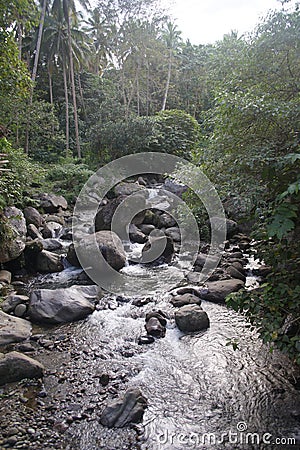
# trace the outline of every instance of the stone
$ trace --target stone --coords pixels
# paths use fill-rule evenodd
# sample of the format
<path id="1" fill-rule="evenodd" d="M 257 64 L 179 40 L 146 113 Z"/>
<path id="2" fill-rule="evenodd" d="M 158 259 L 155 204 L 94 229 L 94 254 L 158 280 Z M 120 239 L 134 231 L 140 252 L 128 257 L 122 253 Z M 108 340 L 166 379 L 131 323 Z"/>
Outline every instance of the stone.
<path id="1" fill-rule="evenodd" d="M 42 235 L 34 224 L 29 224 L 27 227 L 27 232 L 28 236 L 32 238 L 33 239 L 43 239 L 43 237 Z"/>
<path id="2" fill-rule="evenodd" d="M 62 271 L 64 268 L 61 256 L 46 250 L 44 250 L 38 254 L 36 259 L 36 263 L 35 266 L 37 271 L 43 273 L 53 273 Z"/>
<path id="3" fill-rule="evenodd" d="M 147 312 L 145 319 L 147 323 L 152 317 L 153 317 L 158 319 L 162 326 L 166 326 L 167 322 L 166 317 L 166 315 L 160 311 L 153 311 L 148 313 Z"/>
<path id="4" fill-rule="evenodd" d="M 187 191 L 188 187 L 179 183 L 178 183 L 173 180 L 169 178 L 167 178 L 164 183 L 165 189 L 171 192 L 177 196 L 182 197 L 182 194 Z"/>
<path id="5" fill-rule="evenodd" d="M 63 227 L 60 223 L 52 221 L 48 221 L 50 222 L 47 222 L 47 228 L 51 233 L 51 238 L 55 238 L 58 237 L 63 229 Z M 44 235 L 43 236 L 44 238 Z"/>
<path id="6" fill-rule="evenodd" d="M 145 188 L 139 183 L 131 182 L 121 182 L 114 187 L 114 192 L 116 196 L 128 196 L 141 190 Z"/>
<path id="7" fill-rule="evenodd" d="M 147 240 L 148 239 L 146 235 L 142 233 L 142 232 L 136 225 L 132 224 L 130 224 L 129 227 L 129 237 L 131 242 L 137 243 L 144 244 Z"/>
<path id="8" fill-rule="evenodd" d="M 26 305 L 21 303 L 22 304 L 17 305 L 14 311 L 15 316 L 18 317 L 23 317 L 26 313 L 27 309 Z"/>
<path id="9" fill-rule="evenodd" d="M 66 200 L 63 196 L 57 196 L 53 194 L 49 194 L 45 193 L 40 195 L 40 205 L 46 213 L 56 213 L 60 211 L 62 208 L 62 210 L 66 210 L 68 206 L 68 204 Z"/>
<path id="10" fill-rule="evenodd" d="M 145 410 L 147 406 L 147 399 L 143 395 L 139 389 L 132 388 L 127 390 L 123 398 L 117 400 L 113 402 L 104 409 L 101 415 L 100 421 L 103 426 L 110 428 L 121 428 L 126 426 L 132 423 L 138 423 L 142 421 L 143 415 Z"/>
<path id="11" fill-rule="evenodd" d="M 67 255 L 66 257 L 68 261 L 72 266 L 77 267 L 81 267 L 76 253 L 74 243 L 71 243 L 69 247 L 68 248 Z"/>
<path id="12" fill-rule="evenodd" d="M 147 345 L 152 343 L 156 340 L 155 339 L 153 336 L 147 335 L 143 335 L 139 337 L 138 341 L 138 345 Z"/>
<path id="13" fill-rule="evenodd" d="M 40 323 L 49 323 L 54 324 L 70 322 L 80 320 L 85 318 L 94 311 L 95 307 L 93 303 L 98 298 L 99 290 L 97 286 L 73 286 L 68 288 L 62 288 L 53 290 L 49 289 L 41 289 L 33 291 L 30 296 L 30 301 L 28 311 L 28 315 L 32 321 Z"/>
<path id="14" fill-rule="evenodd" d="M 2 385 L 8 383 L 19 381 L 26 378 L 42 378 L 44 370 L 44 366 L 39 362 L 21 353 L 14 351 L 8 353 L 4 354 L 0 354 L 0 384 Z"/>
<path id="15" fill-rule="evenodd" d="M 194 265 L 203 268 L 203 267 L 207 261 L 208 262 L 210 266 L 217 265 L 219 259 L 215 257 L 211 256 L 206 255 L 208 254 L 202 253 L 201 252 L 197 255 Z"/>
<path id="16" fill-rule="evenodd" d="M 26 222 L 23 214 L 21 210 L 15 207 L 6 207 L 3 211 L 4 220 L 1 233 L 0 246 L 0 264 L 8 262 L 13 260 L 19 257 L 25 248 L 26 236 L 27 231 L 26 226 Z"/>
<path id="17" fill-rule="evenodd" d="M 186 332 L 193 332 L 200 331 L 209 327 L 209 319 L 207 313 L 198 305 L 185 305 L 175 312 L 175 320 L 176 324 L 181 331 Z"/>
<path id="18" fill-rule="evenodd" d="M 145 199 L 143 195 L 137 193 L 127 199 L 127 195 L 121 195 L 115 198 L 110 201 L 104 206 L 100 207 L 96 215 L 95 222 L 95 230 L 97 231 L 110 230 L 111 228 L 112 219 L 114 215 L 116 210 L 121 203 L 124 202 L 121 207 L 121 214 L 119 218 L 120 222 L 126 224 L 128 223 L 128 218 L 133 217 L 132 223 L 137 225 L 143 222 L 145 215 L 145 211 L 143 211 L 145 207 Z M 134 216 L 136 211 L 140 211 L 140 213 Z"/>
<path id="19" fill-rule="evenodd" d="M 13 312 L 18 305 L 24 303 L 28 303 L 29 299 L 29 297 L 28 296 L 12 293 L 2 302 L 1 307 L 4 312 L 8 314 Z"/>
<path id="20" fill-rule="evenodd" d="M 6 345 L 11 343 L 20 342 L 30 337 L 32 328 L 30 322 L 21 318 L 17 318 L 0 311 L 0 346 Z"/>
<path id="21" fill-rule="evenodd" d="M 176 227 L 177 224 L 176 221 L 170 214 L 166 213 L 162 213 L 160 216 L 160 226 L 166 228 Z"/>
<path id="22" fill-rule="evenodd" d="M 192 294 L 197 297 L 201 298 L 201 295 L 199 289 L 197 289 L 193 286 L 185 286 L 183 287 L 177 288 L 176 290 L 172 292 L 172 295 L 177 295 Z"/>
<path id="23" fill-rule="evenodd" d="M 169 237 L 175 242 L 181 242 L 181 236 L 180 229 L 177 227 L 170 227 L 165 230 L 165 234 Z"/>
<path id="24" fill-rule="evenodd" d="M 95 235 L 90 235 L 86 237 L 78 244 L 81 254 L 84 258 L 89 266 L 94 267 L 100 266 L 101 262 L 99 259 L 94 247 L 94 239 L 96 239 L 96 243 L 103 257 L 112 268 L 116 270 L 119 270 L 125 266 L 126 260 L 126 256 L 121 239 L 112 231 L 100 231 L 95 233 Z M 67 258 L 72 265 L 79 264 L 74 247 L 71 247 L 71 243 L 68 253 Z M 99 267 L 99 271 L 101 271 L 101 267 Z M 79 267 L 81 266 L 75 265 Z"/>
<path id="25" fill-rule="evenodd" d="M 271 266 L 263 265 L 261 265 L 261 266 L 255 269 L 253 269 L 253 274 L 254 274 L 261 277 L 265 277 L 271 273 L 272 273 L 273 270 Z"/>
<path id="26" fill-rule="evenodd" d="M 170 263 L 174 254 L 174 246 L 173 241 L 170 237 L 166 236 L 154 236 L 150 235 L 148 242 L 144 246 L 142 250 L 142 256 L 141 263 Z"/>
<path id="27" fill-rule="evenodd" d="M 43 223 L 43 219 L 41 215 L 37 209 L 33 207 L 29 206 L 24 209 L 24 216 L 26 220 L 27 225 L 32 224 L 37 228 L 41 227 Z"/>
<path id="28" fill-rule="evenodd" d="M 221 231 L 224 225 L 226 234 L 225 238 L 229 239 L 230 238 L 237 233 L 239 229 L 238 225 L 235 221 L 228 219 L 223 220 L 223 218 L 215 217 L 211 217 L 213 218 L 210 218 L 210 227 L 217 231 Z"/>
<path id="29" fill-rule="evenodd" d="M 12 279 L 12 273 L 6 270 L 0 270 L 0 282 L 6 284 L 10 284 Z"/>
<path id="30" fill-rule="evenodd" d="M 46 239 L 42 239 L 42 243 L 44 250 L 51 251 L 59 250 L 63 247 L 61 242 L 56 239 L 48 238 Z"/>
<path id="31" fill-rule="evenodd" d="M 206 282 L 207 289 L 203 289 L 201 292 L 202 299 L 210 301 L 217 303 L 225 303 L 226 296 L 243 288 L 245 285 L 243 281 L 238 279 L 232 279 L 228 280 L 224 280 L 212 282 Z"/>
<path id="32" fill-rule="evenodd" d="M 227 266 L 226 272 L 233 278 L 238 279 L 244 282 L 246 281 L 246 276 L 242 273 L 236 268 L 232 265 L 228 267 Z"/>
<path id="33" fill-rule="evenodd" d="M 181 307 L 186 305 L 193 304 L 201 305 L 201 299 L 197 296 L 190 293 L 184 293 L 186 294 L 174 296 L 171 300 L 172 305 L 175 307 Z"/>
<path id="34" fill-rule="evenodd" d="M 146 321 L 145 328 L 148 334 L 155 337 L 160 338 L 164 337 L 166 332 L 166 328 L 162 325 L 159 319 L 155 317 L 151 317 L 147 322 Z"/>
<path id="35" fill-rule="evenodd" d="M 139 226 L 138 224 L 138 228 L 142 231 L 141 232 L 144 234 L 148 236 L 155 228 L 155 226 L 150 224 L 140 224 Z"/>

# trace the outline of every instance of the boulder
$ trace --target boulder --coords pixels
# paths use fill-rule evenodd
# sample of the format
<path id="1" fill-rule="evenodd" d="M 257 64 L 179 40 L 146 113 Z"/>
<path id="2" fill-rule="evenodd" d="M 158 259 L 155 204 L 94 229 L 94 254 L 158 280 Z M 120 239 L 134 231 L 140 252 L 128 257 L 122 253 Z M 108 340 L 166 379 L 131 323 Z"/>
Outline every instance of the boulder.
<path id="1" fill-rule="evenodd" d="M 160 226 L 165 228 L 169 228 L 174 227 L 177 225 L 176 221 L 170 214 L 166 213 L 162 213 L 160 216 Z"/>
<path id="2" fill-rule="evenodd" d="M 3 311 L 8 314 L 13 312 L 18 305 L 24 303 L 28 303 L 29 299 L 29 297 L 24 295 L 12 294 L 10 294 L 4 301 L 1 305 Z"/>
<path id="3" fill-rule="evenodd" d="M 43 223 L 43 219 L 41 215 L 37 209 L 33 207 L 29 206 L 24 209 L 24 214 L 26 221 L 27 225 L 32 224 L 37 228 L 41 227 L 41 226 Z"/>
<path id="4" fill-rule="evenodd" d="M 150 236 L 149 240 L 144 246 L 142 250 L 142 256 L 141 263 L 170 263 L 172 259 L 174 252 L 174 246 L 173 241 L 170 237 L 162 236 Z"/>
<path id="5" fill-rule="evenodd" d="M 128 196 L 139 191 L 144 188 L 141 184 L 134 182 L 121 182 L 114 187 L 114 192 L 116 196 Z"/>
<path id="6" fill-rule="evenodd" d="M 198 305 L 185 305 L 175 312 L 175 320 L 176 324 L 181 331 L 186 332 L 191 332 L 200 331 L 209 327 L 209 319 L 206 312 Z"/>
<path id="7" fill-rule="evenodd" d="M 126 260 L 126 256 L 121 239 L 112 231 L 100 231 L 95 233 L 96 241 L 98 247 L 104 258 L 111 267 L 116 270 L 119 270 L 125 266 Z M 94 266 L 99 265 L 99 260 L 95 252 L 94 245 L 94 235 L 89 235 L 79 242 L 79 246 L 85 258 L 90 264 L 90 266 Z M 67 258 L 73 266 L 76 261 L 77 257 L 75 251 L 75 249 L 70 246 Z"/>
<path id="8" fill-rule="evenodd" d="M 243 288 L 245 284 L 242 280 L 236 279 L 230 279 L 228 280 L 224 280 L 212 282 L 206 282 L 207 289 L 203 289 L 201 292 L 202 299 L 218 303 L 224 303 L 226 296 Z"/>
<path id="9" fill-rule="evenodd" d="M 30 337 L 31 333 L 31 324 L 27 321 L 23 319 L 14 317 L 7 314 L 1 311 L 0 312 L 0 346 L 6 345 L 11 343 L 18 342 L 22 341 Z"/>
<path id="10" fill-rule="evenodd" d="M 218 231 L 222 229 L 223 225 L 226 227 L 226 238 L 228 239 L 235 235 L 238 231 L 239 229 L 238 224 L 234 221 L 229 219 L 225 219 L 225 224 L 222 218 L 217 217 L 213 217 L 211 218 L 210 219 L 210 227 Z"/>
<path id="11" fill-rule="evenodd" d="M 165 234 L 169 237 L 175 242 L 180 242 L 181 240 L 181 236 L 180 229 L 177 227 L 170 227 L 165 230 Z"/>
<path id="12" fill-rule="evenodd" d="M 136 225 L 132 224 L 130 224 L 129 227 L 129 237 L 131 242 L 143 244 L 147 241 L 148 238 L 147 237 Z"/>
<path id="13" fill-rule="evenodd" d="M 109 428 L 115 427 L 116 428 L 121 428 L 132 423 L 138 423 L 142 421 L 143 415 L 145 410 L 147 406 L 147 400 L 140 391 L 141 390 L 132 388 L 126 391 L 124 398 L 116 400 L 106 407 L 103 411 L 100 420 L 101 424 Z"/>
<path id="14" fill-rule="evenodd" d="M 95 308 L 94 304 L 92 303 L 98 296 L 97 286 L 72 286 L 72 287 L 53 290 L 49 289 L 41 289 L 33 291 L 30 296 L 30 300 L 28 312 L 28 316 L 35 322 L 56 324 L 70 322 L 83 319 L 93 312 Z M 86 289 L 84 288 L 94 288 L 92 289 Z"/>
<path id="15" fill-rule="evenodd" d="M 188 187 L 173 180 L 169 178 L 167 178 L 164 183 L 165 189 L 171 192 L 177 196 L 182 197 L 182 194 L 187 191 Z"/>
<path id="16" fill-rule="evenodd" d="M 66 257 L 68 261 L 72 266 L 77 267 L 81 267 L 81 266 L 77 257 L 76 250 L 75 252 L 75 247 L 73 243 L 72 242 L 68 248 L 67 255 Z"/>
<path id="17" fill-rule="evenodd" d="M 235 267 L 232 265 L 228 267 L 227 267 L 226 271 L 232 278 L 242 280 L 240 281 L 246 282 L 246 276 L 242 273 Z"/>
<path id="18" fill-rule="evenodd" d="M 148 236 L 155 228 L 155 226 L 150 224 L 143 224 L 145 223 L 138 225 L 138 227 L 141 231 L 144 234 Z"/>
<path id="19" fill-rule="evenodd" d="M 197 256 L 194 264 L 202 269 L 206 262 L 206 261 L 212 266 L 218 262 L 218 258 L 214 258 L 213 256 L 208 256 L 207 254 L 203 253 L 199 253 Z"/>
<path id="20" fill-rule="evenodd" d="M 145 328 L 148 334 L 155 337 L 159 338 L 164 337 L 166 332 L 166 328 L 162 325 L 159 319 L 155 317 L 151 317 L 147 322 L 146 321 Z"/>
<path id="21" fill-rule="evenodd" d="M 43 237 L 36 226 L 33 224 L 29 224 L 27 227 L 27 232 L 28 236 L 32 238 L 33 239 L 43 239 Z"/>
<path id="22" fill-rule="evenodd" d="M 99 208 L 95 220 L 95 231 L 110 230 L 111 228 L 111 222 L 116 210 L 120 204 L 124 201 L 124 203 L 121 208 L 122 208 L 122 213 L 120 217 L 120 221 L 125 225 L 128 223 L 128 219 L 134 216 L 132 223 L 136 225 L 143 223 L 145 215 L 145 200 L 144 196 L 137 193 L 134 197 L 131 197 L 127 200 L 127 195 L 121 195 L 115 198 L 110 201 L 105 205 Z M 134 215 L 135 211 L 140 211 L 138 214 Z"/>
<path id="23" fill-rule="evenodd" d="M 201 299 L 197 296 L 191 293 L 184 293 L 186 294 L 178 295 L 174 296 L 171 300 L 172 305 L 175 307 L 181 307 L 186 305 L 193 304 L 201 305 Z"/>
<path id="24" fill-rule="evenodd" d="M 53 194 L 49 194 L 45 193 L 40 195 L 40 205 L 46 213 L 56 213 L 60 211 L 62 208 L 62 210 L 66 210 L 68 206 L 68 204 L 66 200 L 63 196 L 57 196 Z"/>
<path id="25" fill-rule="evenodd" d="M 56 239 L 49 238 L 47 239 L 42 239 L 42 243 L 44 250 L 51 251 L 53 251 L 61 249 L 63 247 L 61 242 L 60 241 Z"/>
<path id="26" fill-rule="evenodd" d="M 14 311 L 15 316 L 18 317 L 24 317 L 26 315 L 27 307 L 25 304 L 22 303 L 17 305 Z"/>
<path id="27" fill-rule="evenodd" d="M 11 282 L 12 276 L 11 272 L 10 272 L 6 270 L 0 270 L 0 282 L 4 284 L 10 284 Z"/>
<path id="28" fill-rule="evenodd" d="M 52 221 L 48 221 L 46 227 L 47 225 L 47 231 L 49 234 L 49 230 L 51 234 L 50 237 L 51 238 L 55 238 L 59 236 L 63 229 L 63 225 L 62 225 L 58 222 Z M 44 237 L 44 235 L 42 232 L 42 236 Z M 45 231 L 45 228 L 44 229 Z"/>
<path id="29" fill-rule="evenodd" d="M 8 262 L 15 259 L 19 257 L 23 251 L 25 247 L 27 229 L 26 228 L 26 222 L 23 214 L 21 210 L 15 207 L 6 207 L 3 212 L 5 222 L 3 224 L 1 233 L 0 246 L 0 264 Z"/>
<path id="30" fill-rule="evenodd" d="M 37 256 L 35 265 L 37 272 L 44 273 L 53 273 L 62 271 L 64 268 L 61 256 L 43 249 Z"/>
<path id="31" fill-rule="evenodd" d="M 26 378 L 41 378 L 43 375 L 44 368 L 41 363 L 21 353 L 14 351 L 5 354 L 1 353 L 0 356 L 0 384 L 2 385 L 8 383 L 19 381 Z"/>

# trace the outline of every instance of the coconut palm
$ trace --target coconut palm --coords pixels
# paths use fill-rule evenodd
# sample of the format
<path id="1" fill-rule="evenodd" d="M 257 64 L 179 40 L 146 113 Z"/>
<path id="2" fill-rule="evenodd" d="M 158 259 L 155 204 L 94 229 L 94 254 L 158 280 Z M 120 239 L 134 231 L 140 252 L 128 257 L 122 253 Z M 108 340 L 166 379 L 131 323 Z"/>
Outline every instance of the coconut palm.
<path id="1" fill-rule="evenodd" d="M 54 0 L 52 6 L 52 12 L 54 16 L 61 13 L 63 10 L 63 15 L 67 25 L 67 30 L 69 54 L 69 69 L 70 73 L 72 94 L 74 114 L 75 133 L 77 153 L 78 158 L 81 158 L 81 151 L 79 137 L 78 116 L 77 109 L 76 92 L 75 83 L 74 64 L 72 46 L 72 25 L 78 21 L 78 14 L 76 8 L 75 0 Z M 80 4 L 86 9 L 89 4 L 88 0 L 80 0 Z"/>
<path id="2" fill-rule="evenodd" d="M 161 110 L 164 111 L 166 107 L 167 100 L 170 84 L 171 75 L 173 63 L 174 55 L 178 47 L 181 40 L 181 32 L 177 29 L 177 25 L 171 22 L 168 22 L 165 29 L 162 34 L 162 39 L 166 45 L 168 50 L 168 70 L 166 83 L 162 106 Z"/>

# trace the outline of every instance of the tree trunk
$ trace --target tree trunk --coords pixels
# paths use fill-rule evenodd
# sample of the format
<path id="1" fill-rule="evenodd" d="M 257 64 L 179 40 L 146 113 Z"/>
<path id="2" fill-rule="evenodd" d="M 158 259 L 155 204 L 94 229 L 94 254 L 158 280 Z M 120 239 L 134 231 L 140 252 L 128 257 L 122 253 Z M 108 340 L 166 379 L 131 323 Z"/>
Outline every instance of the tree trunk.
<path id="1" fill-rule="evenodd" d="M 166 104 L 169 90 L 171 74 L 172 66 L 172 49 L 170 49 L 169 59 L 168 70 L 167 79 L 166 83 L 165 92 L 162 105 L 161 111 L 164 111 L 166 107 Z"/>
<path id="2" fill-rule="evenodd" d="M 75 83 L 74 66 L 72 49 L 71 34 L 70 16 L 68 14 L 68 42 L 69 52 L 70 72 L 71 80 L 72 96 L 73 102 L 74 116 L 75 134 L 77 153 L 78 158 L 81 158 L 81 151 L 79 139 L 78 115 L 77 110 L 76 92 Z"/>
<path id="3" fill-rule="evenodd" d="M 65 101 L 65 105 L 66 113 L 65 111 L 66 121 L 66 127 L 65 131 L 66 137 L 66 156 L 68 156 L 69 148 L 69 109 L 68 94 L 67 77 L 66 68 L 64 64 L 63 65 L 63 77 L 64 83 Z"/>
<path id="4" fill-rule="evenodd" d="M 37 43 L 35 53 L 34 64 L 31 78 L 34 83 L 36 79 L 38 65 L 40 52 L 42 40 L 44 23 L 46 10 L 47 0 L 43 0 L 42 8 L 39 26 Z"/>
<path id="5" fill-rule="evenodd" d="M 53 90 L 52 77 L 50 69 L 48 67 L 48 71 L 49 87 L 49 96 L 50 104 L 53 105 Z"/>
<path id="6" fill-rule="evenodd" d="M 87 120 L 86 107 L 85 108 L 84 96 L 83 89 L 82 87 L 80 74 L 78 72 L 78 83 L 80 96 L 82 108 L 83 110 L 84 120 Z"/>

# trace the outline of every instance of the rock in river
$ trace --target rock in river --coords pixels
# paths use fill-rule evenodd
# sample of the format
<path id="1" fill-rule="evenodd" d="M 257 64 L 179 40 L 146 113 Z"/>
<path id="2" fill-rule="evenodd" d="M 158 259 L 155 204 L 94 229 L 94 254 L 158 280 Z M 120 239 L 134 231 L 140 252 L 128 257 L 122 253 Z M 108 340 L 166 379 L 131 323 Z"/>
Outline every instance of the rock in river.
<path id="1" fill-rule="evenodd" d="M 70 322 L 83 319 L 93 312 L 95 307 L 91 301 L 97 297 L 97 292 L 93 297 L 87 289 L 94 286 L 71 286 L 73 287 L 53 290 L 49 289 L 40 289 L 32 292 L 30 298 L 28 313 L 29 317 L 35 322 L 52 323 L 52 324 Z"/>
<path id="2" fill-rule="evenodd" d="M 181 331 L 186 332 L 191 332 L 200 331 L 209 327 L 209 319 L 206 312 L 198 305 L 187 305 L 182 307 L 177 311 L 175 313 L 175 320 L 176 324 Z"/>
<path id="3" fill-rule="evenodd" d="M 15 207 L 8 207 L 4 209 L 3 213 L 7 220 L 5 221 L 4 230 L 4 238 L 0 240 L 0 264 L 8 262 L 15 259 L 20 256 L 25 248 L 26 234 L 26 222 L 22 211 Z"/>
<path id="4" fill-rule="evenodd" d="M 0 352 L 0 385 L 21 380 L 25 378 L 41 378 L 43 375 L 44 368 L 41 363 L 21 353 L 14 351 L 4 354 Z"/>
<path id="5" fill-rule="evenodd" d="M 203 289 L 201 292 L 201 297 L 202 299 L 218 303 L 221 303 L 225 301 L 226 296 L 243 288 L 245 284 L 242 280 L 236 279 L 231 279 L 227 280 L 224 280 L 212 282 L 206 282 L 207 289 Z"/>
<path id="6" fill-rule="evenodd" d="M 118 428 L 122 428 L 131 423 L 137 423 L 141 421 L 145 410 L 147 406 L 147 400 L 140 391 L 141 390 L 132 388 L 127 390 L 123 399 L 119 399 L 115 401 L 106 407 L 102 413 L 100 420 L 102 425 L 110 428 L 114 427 Z"/>
<path id="7" fill-rule="evenodd" d="M 30 322 L 20 318 L 14 317 L 5 313 L 0 310 L 0 346 L 6 345 L 11 343 L 18 342 L 22 341 L 28 338 L 31 334 L 31 326 Z"/>

